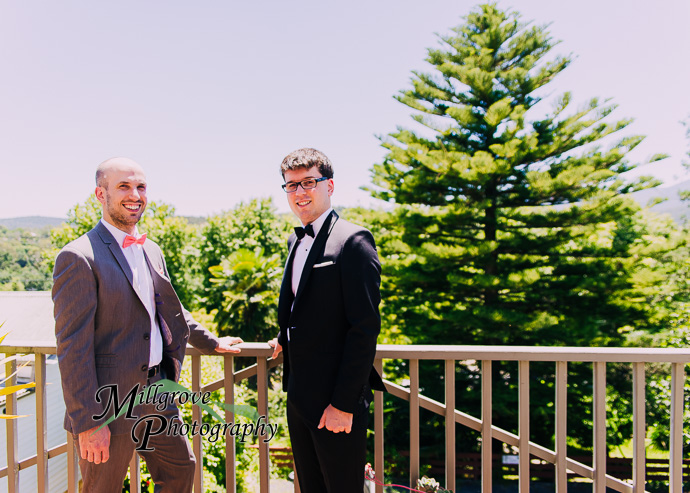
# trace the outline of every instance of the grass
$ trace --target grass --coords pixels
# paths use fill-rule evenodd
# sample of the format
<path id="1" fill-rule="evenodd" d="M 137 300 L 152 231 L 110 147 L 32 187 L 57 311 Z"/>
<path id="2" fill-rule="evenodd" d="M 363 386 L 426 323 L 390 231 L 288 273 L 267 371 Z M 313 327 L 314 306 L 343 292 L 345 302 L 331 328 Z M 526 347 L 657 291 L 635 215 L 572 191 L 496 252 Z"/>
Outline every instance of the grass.
<path id="1" fill-rule="evenodd" d="M 627 458 L 633 458 L 633 443 L 632 438 L 619 446 L 612 449 L 610 453 L 610 457 Z M 646 457 L 652 459 L 669 459 L 670 454 L 668 450 L 664 450 L 658 449 L 652 444 L 651 439 L 647 438 L 645 441 Z"/>

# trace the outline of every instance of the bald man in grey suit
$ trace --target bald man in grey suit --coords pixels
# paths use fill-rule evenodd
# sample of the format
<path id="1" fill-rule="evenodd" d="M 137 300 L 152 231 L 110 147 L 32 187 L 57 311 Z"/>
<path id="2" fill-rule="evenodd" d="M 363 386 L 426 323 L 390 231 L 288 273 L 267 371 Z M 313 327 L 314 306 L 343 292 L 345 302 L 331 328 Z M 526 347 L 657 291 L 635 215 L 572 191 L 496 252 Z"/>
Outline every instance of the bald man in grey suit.
<path id="1" fill-rule="evenodd" d="M 142 431 L 131 432 L 135 421 L 124 416 L 99 429 L 114 413 L 113 407 L 107 412 L 112 390 L 99 393 L 99 389 L 117 387 L 120 402 L 132 388 L 152 385 L 163 378 L 177 381 L 188 342 L 205 353 L 240 352 L 234 345 L 242 340 L 234 337 L 218 338 L 199 325 L 182 306 L 172 286 L 163 255 L 156 243 L 139 234 L 136 226 L 147 204 L 145 175 L 138 163 L 126 158 L 113 158 L 99 165 L 96 175 L 96 196 L 103 206 L 103 217 L 94 229 L 65 246 L 58 255 L 54 270 L 53 295 L 58 358 L 66 407 L 65 429 L 73 434 L 79 450 L 84 492 L 120 493 L 128 465 L 136 446 L 135 439 Z M 176 493 L 192 491 L 195 461 L 186 436 L 161 434 L 150 438 L 147 451 L 140 451 L 156 484 L 154 491 Z M 152 404 L 141 404 L 134 409 L 135 417 L 158 413 L 170 421 L 180 419 L 179 411 L 173 403 L 162 411 L 154 409 Z"/>

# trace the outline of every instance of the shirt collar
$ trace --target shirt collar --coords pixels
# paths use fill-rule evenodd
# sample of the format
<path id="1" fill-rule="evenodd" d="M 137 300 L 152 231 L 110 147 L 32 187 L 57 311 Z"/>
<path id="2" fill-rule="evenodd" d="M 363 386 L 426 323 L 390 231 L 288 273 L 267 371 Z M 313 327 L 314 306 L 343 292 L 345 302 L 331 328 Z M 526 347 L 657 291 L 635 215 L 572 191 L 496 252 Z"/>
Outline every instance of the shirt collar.
<path id="1" fill-rule="evenodd" d="M 311 224 L 313 228 L 314 232 L 314 238 L 317 236 L 326 219 L 333 210 L 333 208 L 331 207 L 328 209 L 320 216 L 314 221 Z"/>
<path id="2" fill-rule="evenodd" d="M 103 219 L 99 220 L 108 230 L 113 236 L 118 244 L 122 247 L 125 239 L 129 235 Z M 131 235 L 136 238 L 140 237 L 139 236 L 138 228 L 135 225 L 134 235 Z"/>

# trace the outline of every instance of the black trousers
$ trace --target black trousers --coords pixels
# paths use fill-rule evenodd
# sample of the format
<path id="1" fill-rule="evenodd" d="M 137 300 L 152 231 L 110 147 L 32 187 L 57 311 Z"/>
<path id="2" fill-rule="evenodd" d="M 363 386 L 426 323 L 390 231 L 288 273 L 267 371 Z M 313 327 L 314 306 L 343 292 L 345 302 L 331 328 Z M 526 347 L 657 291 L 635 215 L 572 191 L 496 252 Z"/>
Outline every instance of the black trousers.
<path id="1" fill-rule="evenodd" d="M 368 417 L 366 411 L 354 417 L 351 433 L 334 433 L 323 428 L 318 429 L 304 421 L 288 399 L 287 408 L 288 425 L 297 475 L 301 491 L 305 493 L 362 493 L 364 485 L 364 470 L 366 459 L 366 437 Z"/>

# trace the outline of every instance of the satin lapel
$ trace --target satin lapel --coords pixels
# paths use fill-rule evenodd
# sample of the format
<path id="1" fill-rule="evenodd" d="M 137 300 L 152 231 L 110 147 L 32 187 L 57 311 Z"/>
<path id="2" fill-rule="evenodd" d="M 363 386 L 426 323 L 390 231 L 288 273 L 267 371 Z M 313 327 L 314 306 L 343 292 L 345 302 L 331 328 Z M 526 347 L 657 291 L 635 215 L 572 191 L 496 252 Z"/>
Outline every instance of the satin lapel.
<path id="1" fill-rule="evenodd" d="M 108 245 L 110 250 L 129 282 L 131 286 L 144 306 L 145 306 L 142 295 L 137 286 L 134 285 L 133 278 L 133 274 L 129 265 L 121 249 L 110 232 L 99 222 L 97 225 L 97 231 L 103 242 Z"/>
<path id="2" fill-rule="evenodd" d="M 288 319 L 294 297 L 292 291 L 292 264 L 296 246 L 299 240 L 295 239 L 290 247 L 284 270 L 284 273 L 281 285 L 279 301 L 279 321 Z"/>
<path id="3" fill-rule="evenodd" d="M 309 253 L 304 266 L 295 298 L 293 306 L 296 306 L 303 291 L 308 281 L 316 259 L 323 251 L 327 240 L 331 233 L 332 229 L 339 217 L 335 211 L 333 211 L 326 220 L 320 230 Z"/>

